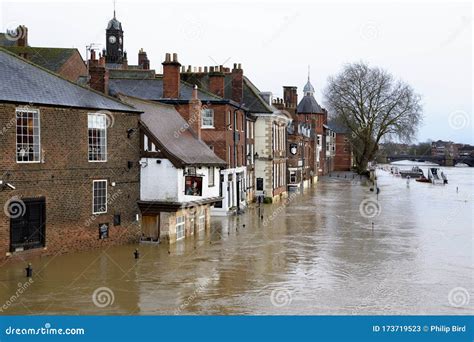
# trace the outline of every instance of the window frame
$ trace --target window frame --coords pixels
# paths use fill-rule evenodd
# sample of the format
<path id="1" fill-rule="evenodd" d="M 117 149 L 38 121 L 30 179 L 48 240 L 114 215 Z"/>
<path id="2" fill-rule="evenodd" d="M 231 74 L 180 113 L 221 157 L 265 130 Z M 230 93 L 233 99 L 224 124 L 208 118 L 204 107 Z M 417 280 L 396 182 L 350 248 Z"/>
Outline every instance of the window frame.
<path id="1" fill-rule="evenodd" d="M 87 154 L 88 162 L 95 163 L 104 163 L 108 161 L 108 140 L 107 136 L 108 134 L 107 119 L 107 115 L 103 113 L 88 113 L 87 120 L 87 149 Z M 103 160 L 91 160 L 90 157 L 89 148 L 90 150 L 89 133 L 90 128 L 89 125 L 89 117 L 92 116 L 100 116 L 105 118 L 105 126 L 104 130 L 105 132 L 104 137 L 105 141 L 104 146 L 105 146 L 105 150 L 104 155 L 105 153 L 105 159 Z"/>
<path id="2" fill-rule="evenodd" d="M 215 128 L 215 124 L 214 119 L 215 115 L 214 114 L 214 109 L 210 108 L 203 108 L 201 112 L 201 128 L 206 129 L 211 128 Z M 208 112 L 206 113 L 212 113 L 212 125 L 205 125 L 204 122 L 205 116 L 204 118 L 204 113 Z M 208 119 L 209 119 L 209 117 L 205 117 Z"/>
<path id="3" fill-rule="evenodd" d="M 15 132 L 16 130 L 15 137 L 15 157 L 16 163 L 21 164 L 28 164 L 41 163 L 42 159 L 41 138 L 41 130 L 40 109 L 33 109 L 26 107 L 16 107 L 15 110 Z M 25 113 L 31 113 L 37 115 L 38 127 L 38 160 L 32 160 L 24 161 L 18 160 L 18 121 L 17 123 L 18 117 L 18 112 Z M 34 126 L 33 124 L 33 141 L 34 139 Z M 34 150 L 33 155 L 34 157 Z M 34 147 L 34 141 L 33 144 Z M 34 122 L 34 117 L 33 120 Z"/>
<path id="4" fill-rule="evenodd" d="M 186 220 L 184 215 L 180 215 L 182 216 L 176 216 L 175 224 L 176 234 L 176 241 L 180 240 L 185 238 L 186 234 L 186 227 L 185 229 Z M 181 226 L 183 227 L 182 232 L 182 236 L 179 236 L 178 238 L 178 226 L 181 227 Z M 182 223 L 181 221 L 182 218 Z M 179 220 L 180 222 L 177 221 Z"/>
<path id="5" fill-rule="evenodd" d="M 215 167 L 211 166 L 209 166 L 208 169 L 208 187 L 214 187 L 215 185 Z M 211 181 L 211 174 L 212 176 L 212 184 Z"/>
<path id="6" fill-rule="evenodd" d="M 106 179 L 99 179 L 97 180 L 93 180 L 92 191 L 92 213 L 93 215 L 106 214 L 108 211 L 108 180 Z M 100 182 L 105 182 L 105 211 L 96 212 L 95 209 L 95 184 Z"/>

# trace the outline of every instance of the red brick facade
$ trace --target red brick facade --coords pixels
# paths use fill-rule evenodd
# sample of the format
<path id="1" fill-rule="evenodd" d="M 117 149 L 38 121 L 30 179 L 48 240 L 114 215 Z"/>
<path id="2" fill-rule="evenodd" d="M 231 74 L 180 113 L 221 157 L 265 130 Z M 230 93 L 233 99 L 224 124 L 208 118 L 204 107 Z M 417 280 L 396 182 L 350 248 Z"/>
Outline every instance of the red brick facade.
<path id="1" fill-rule="evenodd" d="M 347 134 L 341 133 L 336 133 L 336 153 L 334 159 L 334 171 L 350 171 L 352 164 L 352 158 L 351 147 L 346 135 Z"/>
<path id="2" fill-rule="evenodd" d="M 133 134 L 127 137 L 127 129 L 138 127 L 138 114 L 115 112 L 106 112 L 108 117 L 107 140 L 108 158 L 106 162 L 88 162 L 88 114 L 97 111 L 83 109 L 30 106 L 29 109 L 40 109 L 41 163 L 16 163 L 16 129 L 15 110 L 19 105 L 2 103 L 0 107 L 0 121 L 8 123 L 0 133 L 0 149 L 2 153 L 0 168 L 3 172 L 2 180 L 15 186 L 16 190 L 6 189 L 0 192 L 0 202 L 2 206 L 0 213 L 0 260 L 24 258 L 30 255 L 52 255 L 61 253 L 95 248 L 137 241 L 140 233 L 136 215 L 139 211 L 136 203 L 139 198 L 139 134 Z M 46 203 L 45 246 L 41 248 L 10 254 L 10 219 L 7 215 L 9 211 L 2 207 L 14 197 L 24 200 L 34 198 L 44 198 Z M 108 204 L 107 213 L 92 215 L 92 192 L 93 180 L 107 180 L 107 199 Z M 109 238 L 99 240 L 99 224 L 109 223 Z M 114 215 L 120 215 L 120 224 L 114 225 Z"/>

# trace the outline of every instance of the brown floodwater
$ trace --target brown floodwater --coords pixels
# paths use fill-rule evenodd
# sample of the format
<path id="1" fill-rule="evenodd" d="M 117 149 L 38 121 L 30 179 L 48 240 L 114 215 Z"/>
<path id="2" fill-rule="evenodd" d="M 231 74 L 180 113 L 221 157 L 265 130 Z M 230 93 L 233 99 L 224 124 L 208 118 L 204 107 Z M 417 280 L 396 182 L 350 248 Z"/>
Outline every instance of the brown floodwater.
<path id="1" fill-rule="evenodd" d="M 13 264 L 0 267 L 0 314 L 118 314 L 122 315 L 203 314 L 233 315 L 244 314 L 273 314 L 282 315 L 305 314 L 468 314 L 474 313 L 473 272 L 473 214 L 474 168 L 442 168 L 448 173 L 449 184 L 445 186 L 419 183 L 398 178 L 378 169 L 378 185 L 381 191 L 378 197 L 357 179 L 338 177 L 322 177 L 315 188 L 297 196 L 292 196 L 283 204 L 265 205 L 261 214 L 258 208 L 250 208 L 244 215 L 213 219 L 211 230 L 171 245 L 131 245 L 33 260 L 34 276 L 28 284 L 22 264 Z M 138 247 L 141 257 L 135 261 L 132 252 Z"/>

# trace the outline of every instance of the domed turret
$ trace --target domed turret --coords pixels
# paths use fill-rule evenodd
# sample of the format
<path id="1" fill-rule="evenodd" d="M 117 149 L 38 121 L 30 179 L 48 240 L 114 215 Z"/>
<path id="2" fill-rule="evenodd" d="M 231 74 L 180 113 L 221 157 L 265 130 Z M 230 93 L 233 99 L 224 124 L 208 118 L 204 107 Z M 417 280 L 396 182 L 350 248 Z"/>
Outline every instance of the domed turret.
<path id="1" fill-rule="evenodd" d="M 120 64 L 124 61 L 123 36 L 123 32 L 121 23 L 116 18 L 114 9 L 114 15 L 112 19 L 108 23 L 106 31 L 106 52 L 105 56 L 106 60 L 106 63 Z"/>

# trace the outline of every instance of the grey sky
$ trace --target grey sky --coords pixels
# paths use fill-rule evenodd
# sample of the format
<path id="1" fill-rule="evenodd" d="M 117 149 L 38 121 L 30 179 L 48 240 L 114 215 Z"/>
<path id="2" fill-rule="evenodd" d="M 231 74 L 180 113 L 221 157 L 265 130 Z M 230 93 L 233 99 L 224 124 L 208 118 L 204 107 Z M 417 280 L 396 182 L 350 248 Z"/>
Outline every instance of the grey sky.
<path id="1" fill-rule="evenodd" d="M 283 85 L 297 85 L 301 94 L 307 75 L 307 67 L 311 64 L 311 80 L 316 89 L 317 101 L 322 102 L 321 92 L 329 75 L 337 73 L 345 62 L 365 60 L 371 64 L 382 67 L 411 84 L 423 97 L 425 119 L 418 136 L 419 140 L 442 139 L 474 144 L 472 109 L 472 34 L 473 16 L 471 3 L 428 2 L 414 3 L 405 1 L 396 3 L 289 2 L 238 1 L 228 2 L 179 1 L 175 2 L 117 0 L 117 19 L 123 23 L 125 46 L 130 64 L 136 64 L 138 49 L 144 47 L 151 61 L 151 67 L 160 71 L 165 52 L 177 52 L 182 64 L 196 66 L 241 63 L 247 76 L 263 91 L 270 91 L 281 97 Z M 84 56 L 86 45 L 90 43 L 105 43 L 105 27 L 113 12 L 113 1 L 58 1 L 12 2 L 0 0 L 0 31 L 24 23 L 29 29 L 29 45 L 37 46 L 77 47 Z"/>

